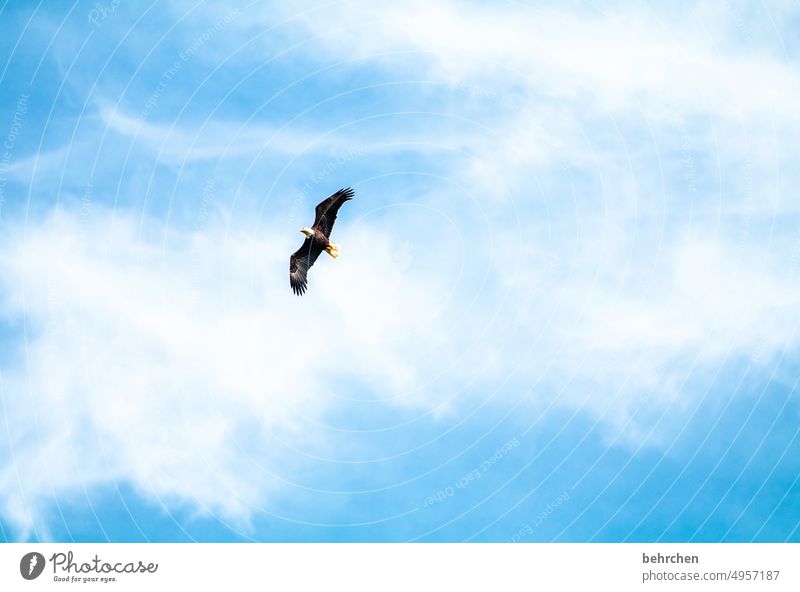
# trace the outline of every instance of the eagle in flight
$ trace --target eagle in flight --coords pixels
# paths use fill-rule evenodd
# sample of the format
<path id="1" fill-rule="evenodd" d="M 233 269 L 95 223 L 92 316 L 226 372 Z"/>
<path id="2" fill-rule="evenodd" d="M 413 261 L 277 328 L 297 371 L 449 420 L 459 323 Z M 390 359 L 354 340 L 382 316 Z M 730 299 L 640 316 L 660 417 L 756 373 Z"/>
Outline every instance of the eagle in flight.
<path id="1" fill-rule="evenodd" d="M 307 272 L 324 250 L 335 260 L 340 254 L 340 249 L 338 245 L 330 241 L 329 237 L 341 205 L 352 198 L 354 192 L 350 187 L 338 191 L 318 204 L 315 210 L 315 221 L 311 228 L 300 227 L 299 231 L 305 235 L 306 239 L 302 245 L 290 258 L 290 284 L 293 291 L 296 295 L 303 295 L 307 288 Z"/>

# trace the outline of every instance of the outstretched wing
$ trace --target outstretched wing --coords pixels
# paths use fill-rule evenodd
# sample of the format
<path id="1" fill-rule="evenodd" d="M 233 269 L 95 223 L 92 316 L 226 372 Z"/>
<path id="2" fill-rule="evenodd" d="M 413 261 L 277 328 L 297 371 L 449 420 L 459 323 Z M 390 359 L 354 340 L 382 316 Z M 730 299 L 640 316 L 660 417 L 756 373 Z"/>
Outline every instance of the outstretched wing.
<path id="1" fill-rule="evenodd" d="M 296 295 L 301 295 L 307 290 L 307 272 L 321 254 L 323 247 L 317 242 L 307 238 L 299 249 L 290 256 L 290 284 L 293 291 Z"/>
<path id="2" fill-rule="evenodd" d="M 313 227 L 319 230 L 327 237 L 329 237 L 337 216 L 338 211 L 342 204 L 351 199 L 354 193 L 350 187 L 345 189 L 341 189 L 324 200 L 317 205 L 315 211 L 315 221 Z"/>

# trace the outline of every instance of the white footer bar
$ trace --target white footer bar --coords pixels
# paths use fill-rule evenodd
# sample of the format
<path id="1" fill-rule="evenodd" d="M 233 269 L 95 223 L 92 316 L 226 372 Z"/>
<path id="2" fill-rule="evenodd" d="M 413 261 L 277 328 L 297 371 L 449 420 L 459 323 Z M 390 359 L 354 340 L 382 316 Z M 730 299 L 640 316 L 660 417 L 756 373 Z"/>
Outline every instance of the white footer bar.
<path id="1" fill-rule="evenodd" d="M 767 591 L 800 590 L 800 547 L 796 544 L 6 544 L 0 545 L 0 591 L 59 589 L 84 590 L 181 590 L 188 586 L 223 587 L 228 590 L 297 590 L 344 589 L 349 591 L 484 590 L 559 590 L 563 589 L 638 590 L 730 590 Z"/>

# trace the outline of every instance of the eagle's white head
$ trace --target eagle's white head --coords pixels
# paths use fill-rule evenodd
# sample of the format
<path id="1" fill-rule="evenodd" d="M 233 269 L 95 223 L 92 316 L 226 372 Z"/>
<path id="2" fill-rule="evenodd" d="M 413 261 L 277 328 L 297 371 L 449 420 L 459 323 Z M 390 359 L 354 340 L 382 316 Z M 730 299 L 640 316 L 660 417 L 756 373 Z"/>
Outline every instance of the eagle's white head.
<path id="1" fill-rule="evenodd" d="M 303 227 L 298 230 L 302 233 L 308 238 L 312 238 L 314 235 L 314 231 L 309 228 Z"/>

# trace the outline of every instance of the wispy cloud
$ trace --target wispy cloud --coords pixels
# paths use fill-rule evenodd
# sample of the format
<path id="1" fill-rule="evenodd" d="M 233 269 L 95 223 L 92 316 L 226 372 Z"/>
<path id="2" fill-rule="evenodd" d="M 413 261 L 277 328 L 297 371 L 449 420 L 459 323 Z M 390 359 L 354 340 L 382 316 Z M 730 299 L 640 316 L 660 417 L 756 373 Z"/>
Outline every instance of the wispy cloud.
<path id="1" fill-rule="evenodd" d="M 445 286 L 409 269 L 409 259 L 387 239 L 368 229 L 347 233 L 346 248 L 351 254 L 336 261 L 336 283 L 330 274 L 333 263 L 321 260 L 313 270 L 311 293 L 300 301 L 287 288 L 288 255 L 300 241 L 266 232 L 254 237 L 210 227 L 201 234 L 171 230 L 165 242 L 144 238 L 134 220 L 107 212 L 88 220 L 64 212 L 6 236 L 0 261 L 4 319 L 16 323 L 24 319 L 28 337 L 24 361 L 3 373 L 3 397 L 13 459 L 0 471 L 0 486 L 6 508 L 18 526 L 35 527 L 36 505 L 55 493 L 78 493 L 81 488 L 111 481 L 132 483 L 144 497 L 181 501 L 241 523 L 274 483 L 292 476 L 282 473 L 274 435 L 278 431 L 290 433 L 308 417 L 320 415 L 330 402 L 325 382 L 345 369 L 387 397 L 405 401 L 406 390 L 418 384 L 424 365 L 409 352 L 441 337 L 434 317 Z M 254 439 L 240 439 L 238 431 L 251 424 L 259 426 Z M 313 442 L 314 431 L 294 435 Z M 419 319 L 411 329 L 407 318 Z"/>
<path id="2" fill-rule="evenodd" d="M 264 153 L 271 154 L 292 155 L 321 152 L 326 155 L 354 148 L 346 140 L 310 132 L 304 133 L 292 128 L 281 128 L 252 123 L 226 122 L 214 119 L 195 125 L 168 123 L 156 123 L 140 117 L 135 117 L 106 105 L 101 108 L 99 114 L 107 129 L 135 141 L 157 156 L 158 161 L 165 164 L 177 165 L 200 161 L 243 158 L 251 159 Z"/>
<path id="3" fill-rule="evenodd" d="M 737 12 L 725 7 L 714 8 L 706 4 L 695 5 L 691 11 L 670 14 L 628 5 L 610 7 L 604 12 L 557 10 L 553 8 L 505 6 L 500 9 L 446 1 L 379 8 L 367 2 L 347 2 L 347 10 L 314 11 L 303 15 L 303 21 L 332 52 L 380 60 L 385 52 L 415 50 L 414 62 L 427 66 L 431 75 L 461 81 L 465 76 L 506 92 L 522 84 L 547 97 L 581 102 L 585 109 L 606 112 L 644 110 L 652 117 L 678 110 L 734 118 L 781 115 L 782 120 L 797 122 L 794 106 L 800 88 L 794 70 L 773 53 L 740 51 L 729 40 L 737 31 Z M 713 21 L 700 18 L 701 13 L 713 12 Z"/>

